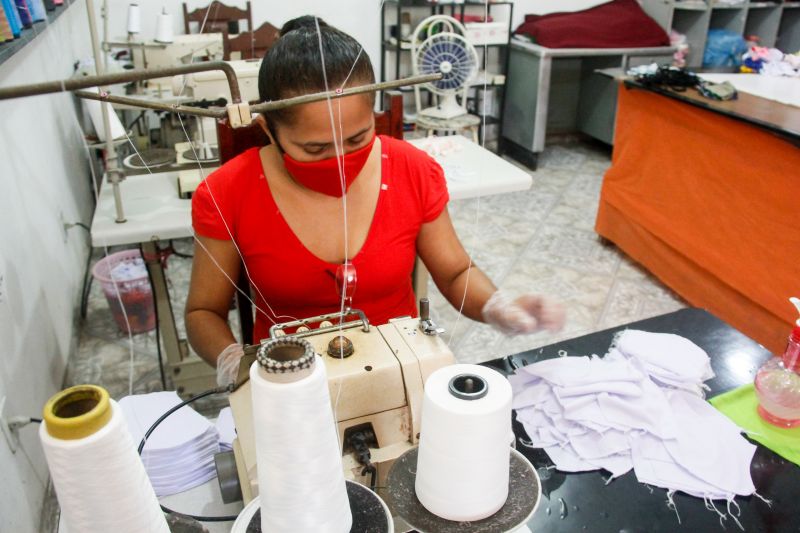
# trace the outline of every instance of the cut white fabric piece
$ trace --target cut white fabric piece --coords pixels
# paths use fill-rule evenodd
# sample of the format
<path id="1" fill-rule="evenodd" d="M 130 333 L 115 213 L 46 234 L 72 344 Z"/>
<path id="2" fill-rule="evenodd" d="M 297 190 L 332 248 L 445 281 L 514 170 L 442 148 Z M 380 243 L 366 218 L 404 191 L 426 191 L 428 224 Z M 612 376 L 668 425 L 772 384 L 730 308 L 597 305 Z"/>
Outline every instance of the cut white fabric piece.
<path id="1" fill-rule="evenodd" d="M 548 455 L 555 464 L 559 470 L 566 472 L 577 472 L 597 470 L 598 466 L 585 460 L 579 456 L 571 446 L 568 444 L 564 446 L 553 446 L 544 448 Z"/>
<path id="2" fill-rule="evenodd" d="M 631 435 L 631 453 L 635 475 L 640 482 L 670 490 L 674 490 L 698 497 L 706 497 L 712 499 L 728 499 L 728 495 L 717 489 L 708 485 L 673 460 L 662 441 L 657 438 L 645 433 Z"/>
<path id="3" fill-rule="evenodd" d="M 599 382 L 639 382 L 643 375 L 633 367 L 627 358 L 614 358 L 607 361 L 596 356 L 591 357 L 566 357 L 541 361 L 523 368 L 518 371 L 544 380 L 551 384 L 562 387 L 572 387 L 595 384 Z"/>
<path id="4" fill-rule="evenodd" d="M 611 475 L 611 479 L 619 477 L 627 473 L 634 468 L 630 453 L 626 452 L 608 456 L 594 460 L 587 461 L 595 464 L 598 469 L 602 469 L 608 471 Z"/>
<path id="5" fill-rule="evenodd" d="M 633 469 L 640 482 L 709 499 L 731 499 L 737 495 L 749 495 L 755 491 L 748 469 L 756 448 L 742 437 L 739 428 L 702 398 L 703 381 L 713 376 L 708 355 L 692 342 L 676 335 L 627 330 L 619 334 L 606 357 L 565 357 L 538 362 L 520 369 L 511 380 L 517 419 L 525 428 L 533 446 L 543 448 L 560 471 L 575 472 L 603 469 L 611 473 L 611 480 Z"/>
<path id="6" fill-rule="evenodd" d="M 679 433 L 676 439 L 665 440 L 664 445 L 673 460 L 691 472 L 698 478 L 727 494 L 748 495 L 756 491 L 748 470 L 730 468 L 731 465 L 750 464 L 757 447 L 740 437 L 738 428 L 706 402 L 682 391 L 674 391 L 669 397 L 676 419 L 680 421 Z M 705 444 L 724 442 L 726 446 L 714 447 Z"/>
<path id="7" fill-rule="evenodd" d="M 699 383 L 715 377 L 710 365 L 710 359 L 704 350 L 686 338 L 674 334 L 658 333 L 653 333 L 637 330 L 625 330 L 618 335 L 615 340 L 615 348 L 626 356 L 641 362 L 649 375 L 665 380 L 682 383 Z"/>
<path id="8" fill-rule="evenodd" d="M 570 443 L 577 454 L 581 457 L 588 460 L 595 460 L 627 452 L 631 449 L 626 432 L 612 429 L 598 435 L 593 432 L 586 432 L 581 435 L 575 436 L 570 439 Z"/>

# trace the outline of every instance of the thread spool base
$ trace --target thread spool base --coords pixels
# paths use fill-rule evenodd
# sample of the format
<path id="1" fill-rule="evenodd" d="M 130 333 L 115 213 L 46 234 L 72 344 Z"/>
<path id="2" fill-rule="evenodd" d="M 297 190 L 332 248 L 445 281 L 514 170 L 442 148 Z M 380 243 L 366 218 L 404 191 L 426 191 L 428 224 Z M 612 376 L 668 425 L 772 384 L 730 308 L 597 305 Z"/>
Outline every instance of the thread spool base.
<path id="1" fill-rule="evenodd" d="M 355 533 L 367 531 L 377 533 L 393 533 L 394 529 L 392 519 L 386 504 L 373 492 L 366 487 L 350 480 L 346 480 L 347 493 L 353 519 L 351 533 Z M 258 497 L 249 503 L 236 520 L 232 529 L 232 533 L 261 533 L 261 526 L 260 503 Z"/>
<path id="2" fill-rule="evenodd" d="M 470 522 L 460 522 L 452 521 L 436 516 L 425 508 L 416 496 L 415 485 L 418 448 L 413 448 L 396 460 L 388 475 L 387 486 L 388 502 L 393 514 L 402 518 L 414 529 L 422 533 L 468 533 L 474 531 L 490 533 L 502 533 L 516 530 L 524 525 L 531 517 L 538 506 L 541 496 L 541 483 L 535 470 L 528 460 L 518 451 L 511 449 L 509 485 L 509 494 L 505 504 L 498 512 L 482 520 Z"/>

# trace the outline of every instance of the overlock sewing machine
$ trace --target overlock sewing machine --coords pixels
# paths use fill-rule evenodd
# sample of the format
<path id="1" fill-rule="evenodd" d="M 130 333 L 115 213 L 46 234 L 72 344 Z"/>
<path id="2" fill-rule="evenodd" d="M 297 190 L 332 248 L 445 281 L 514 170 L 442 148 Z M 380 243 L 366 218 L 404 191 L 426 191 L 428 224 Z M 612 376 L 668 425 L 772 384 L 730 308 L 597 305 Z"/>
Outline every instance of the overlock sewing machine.
<path id="1" fill-rule="evenodd" d="M 269 338 L 287 335 L 286 330 L 297 329 L 288 335 L 305 338 L 311 344 L 326 366 L 330 392 L 342 448 L 345 477 L 371 487 L 384 486 L 388 472 L 395 459 L 418 444 L 424 381 L 434 370 L 455 363 L 453 354 L 439 335 L 442 331 L 429 318 L 427 298 L 420 301 L 420 318 L 396 318 L 381 326 L 371 326 L 363 312 L 353 310 L 272 326 Z M 217 467 L 224 500 L 233 501 L 239 498 L 239 484 L 245 504 L 258 495 L 255 442 L 252 420 L 251 389 L 248 379 L 249 371 L 259 345 L 247 346 L 239 371 L 238 389 L 230 395 L 230 403 L 237 432 L 233 447 L 234 463 L 229 453 L 218 455 Z"/>

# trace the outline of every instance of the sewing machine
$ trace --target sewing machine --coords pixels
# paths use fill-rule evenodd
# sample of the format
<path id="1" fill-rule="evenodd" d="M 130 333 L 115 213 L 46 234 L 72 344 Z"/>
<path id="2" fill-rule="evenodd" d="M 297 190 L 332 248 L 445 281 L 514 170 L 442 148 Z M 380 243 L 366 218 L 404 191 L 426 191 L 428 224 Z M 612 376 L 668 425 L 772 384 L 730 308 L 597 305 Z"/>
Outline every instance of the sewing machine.
<path id="1" fill-rule="evenodd" d="M 230 103 L 231 99 L 230 90 L 227 79 L 222 71 L 209 71 L 173 77 L 172 88 L 174 94 L 179 94 L 183 89 L 183 94 L 190 95 L 196 100 L 207 100 L 212 101 L 223 99 Z M 260 60 L 238 60 L 226 62 L 234 69 L 243 101 L 259 101 L 258 84 L 258 76 L 261 64 Z"/>
<path id="2" fill-rule="evenodd" d="M 172 43 L 162 43 L 154 41 L 142 42 L 135 41 L 108 43 L 110 47 L 130 47 L 133 52 L 133 61 L 135 69 L 151 69 L 172 66 L 179 64 L 191 63 L 202 58 L 209 58 L 209 60 L 221 59 L 224 51 L 223 38 L 222 33 L 200 33 L 196 34 L 175 35 Z"/>
<path id="3" fill-rule="evenodd" d="M 339 313 L 275 326 L 270 331 L 272 337 L 284 335 L 284 329 L 300 326 L 294 336 L 300 336 L 310 342 L 325 363 L 343 456 L 345 477 L 366 485 L 383 486 L 390 467 L 395 460 L 418 443 L 424 382 L 433 371 L 454 362 L 453 354 L 439 335 L 440 331 L 428 317 L 427 301 L 422 301 L 420 318 L 397 318 L 384 325 L 371 327 L 362 312 L 353 310 L 347 315 L 360 317 L 344 323 L 340 332 Z M 247 380 L 229 398 L 237 431 L 233 446 L 236 466 L 243 499 L 247 503 L 258 494 L 255 443 L 252 421 L 251 388 Z M 248 346 L 239 369 L 239 382 L 246 380 L 258 346 Z M 368 446 L 373 468 L 359 462 L 354 452 L 363 451 L 363 445 Z M 227 479 L 221 474 L 220 483 L 225 497 Z"/>
<path id="4" fill-rule="evenodd" d="M 175 76 L 172 80 L 172 94 L 182 94 L 195 100 L 213 102 L 222 100 L 231 103 L 230 90 L 227 79 L 222 71 L 210 71 L 180 76 Z M 193 164 L 195 157 L 187 160 L 186 153 L 200 158 L 206 170 L 205 175 L 215 170 L 219 165 L 216 135 L 216 124 L 212 119 L 198 118 L 198 145 L 194 152 L 187 143 L 179 143 L 175 145 L 178 164 Z M 258 101 L 258 77 L 261 60 L 238 60 L 226 62 L 235 70 L 242 98 L 247 101 Z M 178 174 L 178 185 L 179 195 L 183 198 L 189 198 L 202 180 L 202 175 L 196 167 L 188 170 L 180 170 Z M 205 157 L 201 151 L 205 151 Z"/>

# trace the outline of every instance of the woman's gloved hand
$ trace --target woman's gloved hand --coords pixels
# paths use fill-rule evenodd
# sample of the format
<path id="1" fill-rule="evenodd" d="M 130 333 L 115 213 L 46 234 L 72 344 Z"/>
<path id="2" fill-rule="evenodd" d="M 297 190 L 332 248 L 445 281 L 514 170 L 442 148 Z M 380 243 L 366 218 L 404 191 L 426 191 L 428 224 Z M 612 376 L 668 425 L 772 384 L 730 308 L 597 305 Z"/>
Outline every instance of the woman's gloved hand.
<path id="1" fill-rule="evenodd" d="M 217 373 L 217 382 L 218 386 L 222 387 L 226 386 L 235 381 L 238 375 L 239 365 L 244 353 L 242 345 L 234 343 L 226 347 L 220 354 L 217 359 L 216 367 Z"/>
<path id="2" fill-rule="evenodd" d="M 507 335 L 529 334 L 544 329 L 554 332 L 563 328 L 565 321 L 565 309 L 563 305 L 543 296 L 532 294 L 525 294 L 512 300 L 507 294 L 498 289 L 487 301 L 482 310 L 482 316 L 485 322 Z"/>

